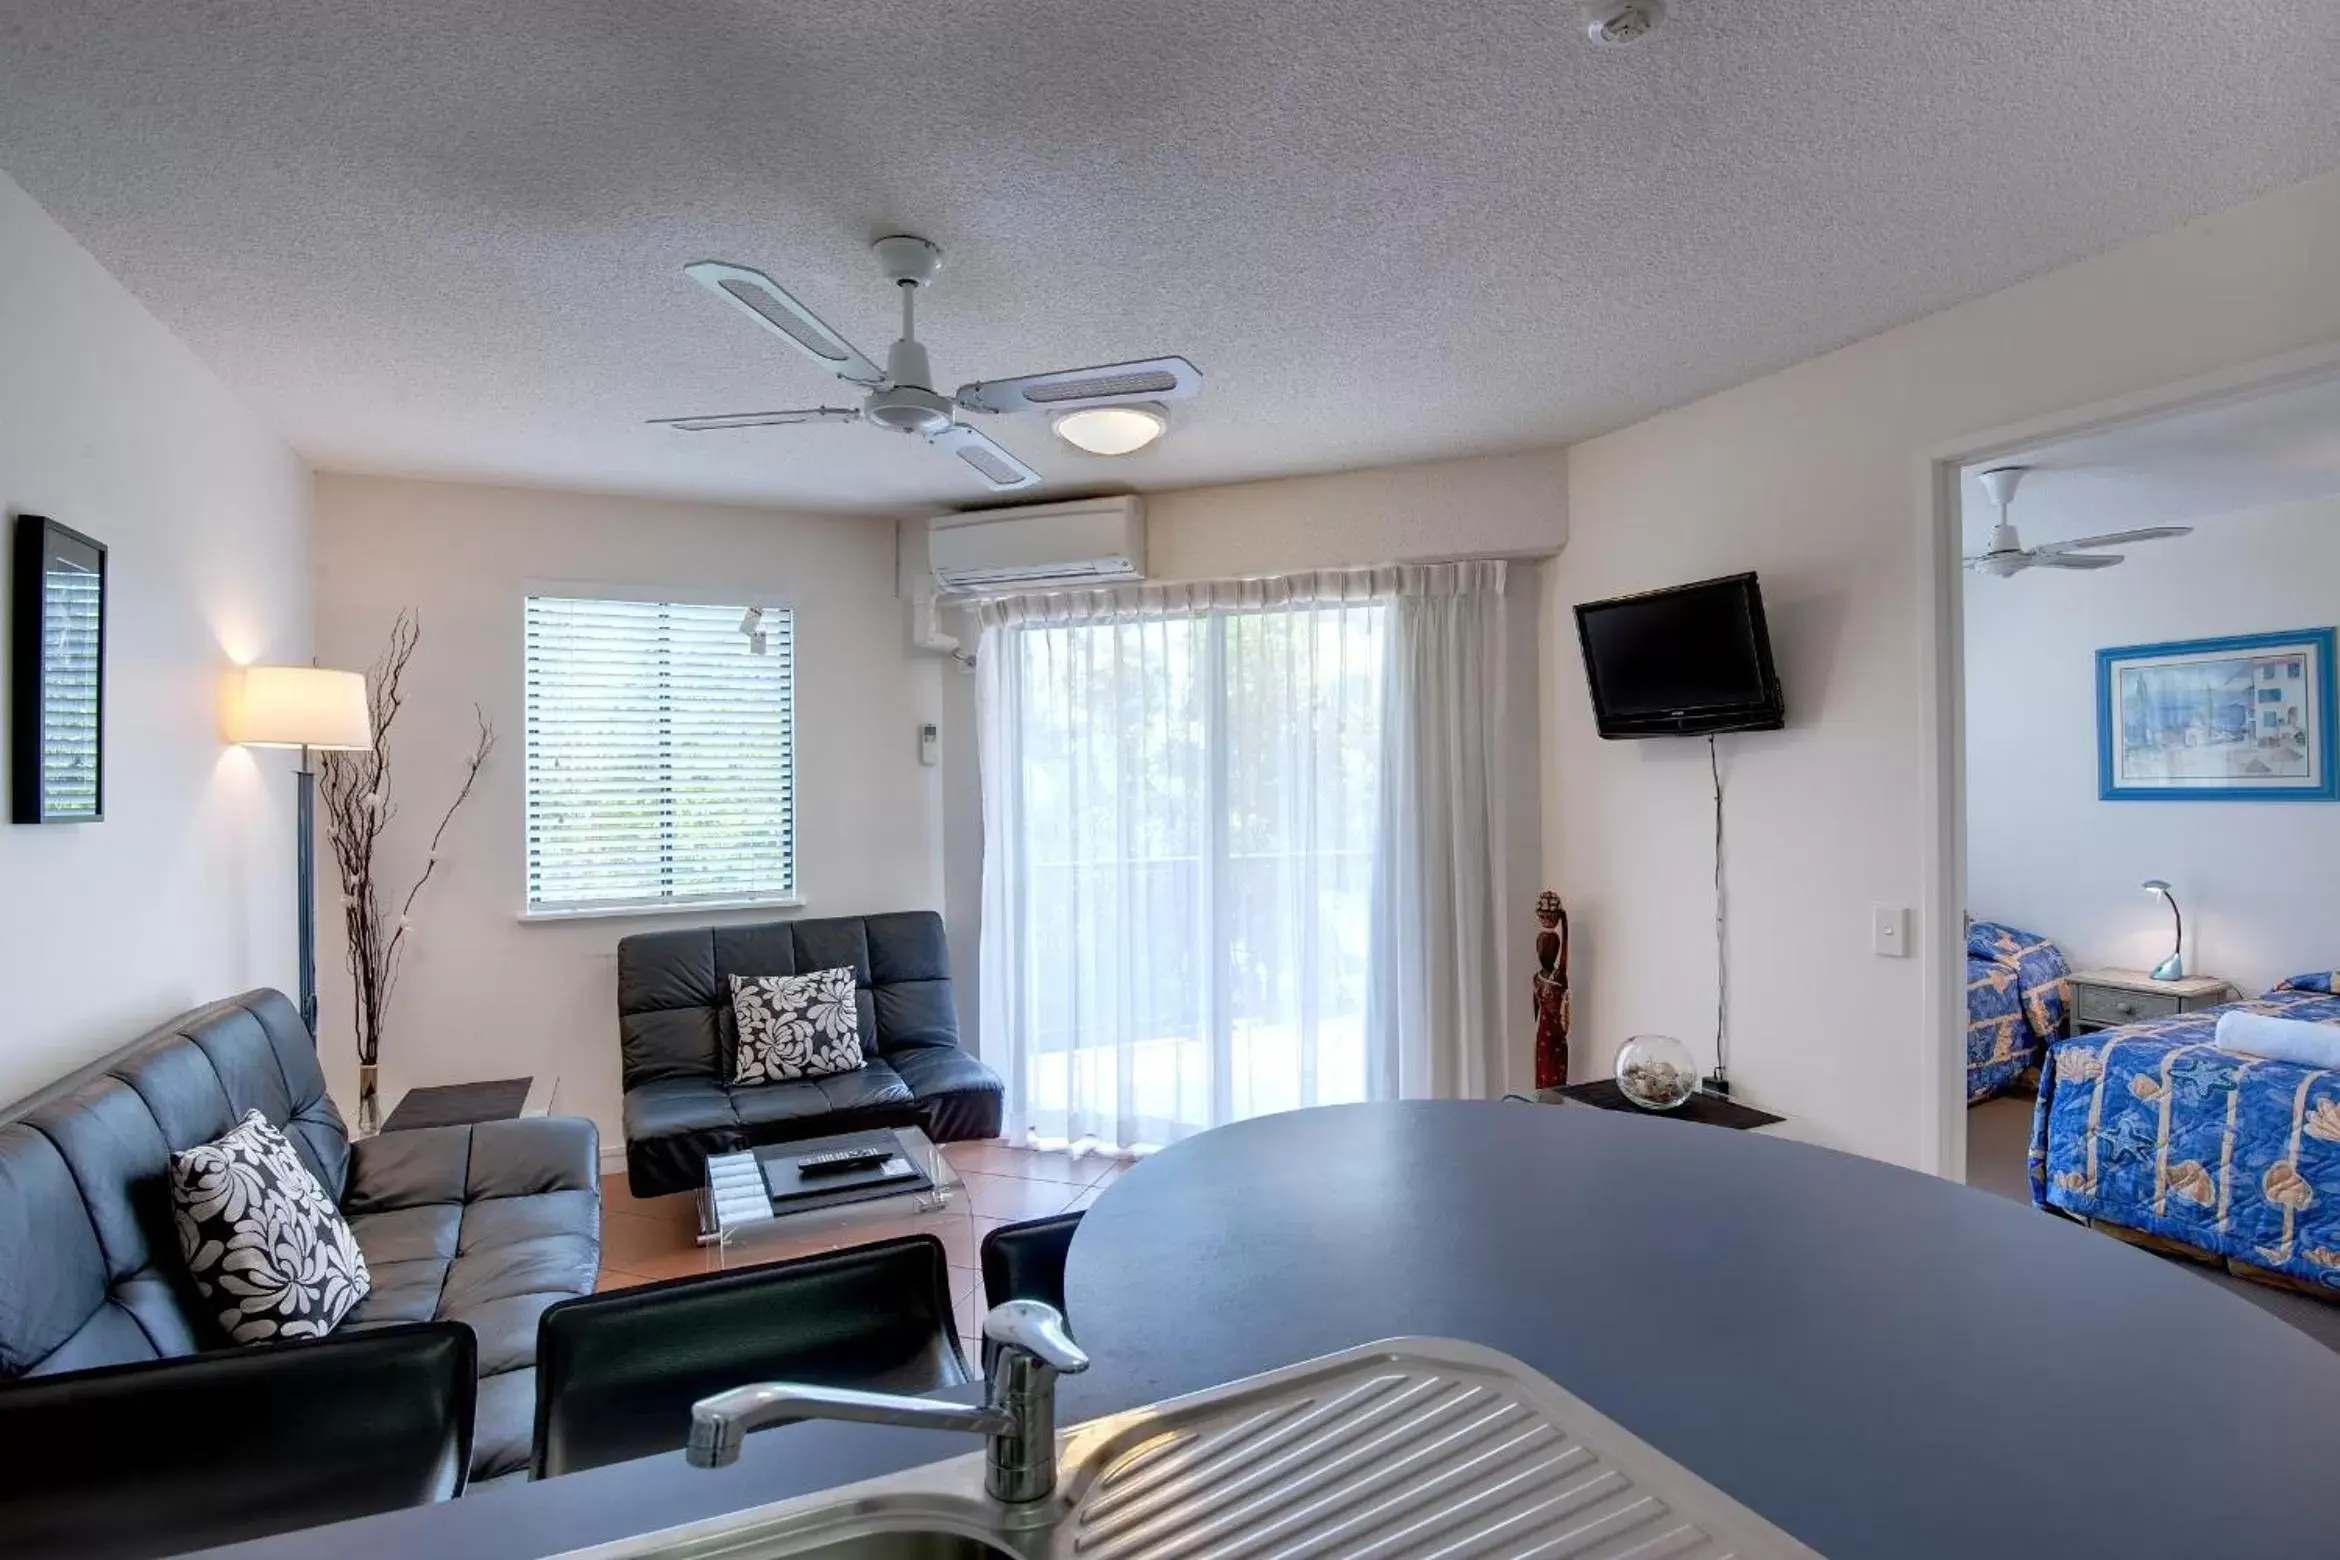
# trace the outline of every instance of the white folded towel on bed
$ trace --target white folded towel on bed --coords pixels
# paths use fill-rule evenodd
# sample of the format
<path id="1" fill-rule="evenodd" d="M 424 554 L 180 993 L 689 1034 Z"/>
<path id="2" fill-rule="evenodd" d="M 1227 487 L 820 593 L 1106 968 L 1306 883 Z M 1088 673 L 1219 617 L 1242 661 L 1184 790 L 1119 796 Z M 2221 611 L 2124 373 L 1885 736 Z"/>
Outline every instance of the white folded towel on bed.
<path id="1" fill-rule="evenodd" d="M 2294 1063 L 2312 1068 L 2340 1070 L 2340 1025 L 2283 1018 L 2262 1014 L 2231 1010 L 2219 1015 L 2214 1042 L 2220 1048 Z"/>

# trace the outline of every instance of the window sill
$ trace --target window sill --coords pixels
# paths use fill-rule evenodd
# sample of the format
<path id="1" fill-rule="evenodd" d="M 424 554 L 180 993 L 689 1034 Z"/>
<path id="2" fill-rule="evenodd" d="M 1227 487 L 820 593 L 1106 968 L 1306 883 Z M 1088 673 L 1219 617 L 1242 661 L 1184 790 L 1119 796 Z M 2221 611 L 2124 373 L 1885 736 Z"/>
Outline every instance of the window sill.
<path id="1" fill-rule="evenodd" d="M 555 923 L 570 921 L 621 918 L 653 918 L 684 914 L 718 913 L 751 910 L 786 910 L 803 908 L 804 900 L 794 896 L 774 896 L 645 903 L 617 904 L 523 910 L 517 918 L 524 924 Z"/>

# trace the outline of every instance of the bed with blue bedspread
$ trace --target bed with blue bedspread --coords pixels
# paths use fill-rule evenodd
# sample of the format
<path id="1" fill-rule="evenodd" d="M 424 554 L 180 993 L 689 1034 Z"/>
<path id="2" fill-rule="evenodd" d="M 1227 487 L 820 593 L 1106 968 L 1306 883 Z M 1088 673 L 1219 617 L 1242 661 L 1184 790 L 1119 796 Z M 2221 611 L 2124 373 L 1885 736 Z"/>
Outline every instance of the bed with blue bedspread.
<path id="1" fill-rule="evenodd" d="M 1992 1097 L 2034 1077 L 2046 1044 L 2064 1035 L 2069 992 L 2067 964 L 2057 948 L 2045 938 L 1998 923 L 1971 922 L 1967 939 L 1967 1096 L 1970 1104 Z"/>
<path id="2" fill-rule="evenodd" d="M 2055 1044 L 2042 1071 L 2028 1163 L 2034 1203 L 2260 1278 L 2274 1277 L 2340 1299 L 2340 1073 L 2221 1049 L 2212 1044 L 2218 1014 L 2230 1008 L 2340 1026 L 2340 971 L 2296 976 L 2255 1000 L 2103 1030 Z"/>

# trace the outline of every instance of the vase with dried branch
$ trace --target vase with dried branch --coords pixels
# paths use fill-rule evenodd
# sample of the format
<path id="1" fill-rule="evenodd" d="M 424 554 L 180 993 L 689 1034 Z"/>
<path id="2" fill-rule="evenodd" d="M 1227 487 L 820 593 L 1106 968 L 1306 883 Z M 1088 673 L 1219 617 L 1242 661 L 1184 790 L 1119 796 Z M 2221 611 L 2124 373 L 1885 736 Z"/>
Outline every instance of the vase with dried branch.
<path id="1" fill-rule="evenodd" d="M 322 755 L 320 785 L 328 841 L 334 855 L 342 889 L 347 968 L 352 981 L 354 1030 L 359 1066 L 358 1132 L 363 1136 L 379 1129 L 378 1072 L 385 1021 L 421 892 L 435 874 L 447 829 L 472 792 L 496 742 L 495 731 L 476 705 L 477 734 L 455 793 L 433 829 L 423 866 L 401 894 L 381 879 L 380 847 L 398 812 L 392 789 L 393 735 L 405 696 L 403 680 L 420 638 L 418 618 L 412 611 L 402 611 L 394 622 L 386 649 L 368 671 L 368 694 L 374 739 L 371 751 L 333 752 Z M 386 912 L 395 899 L 395 916 Z"/>

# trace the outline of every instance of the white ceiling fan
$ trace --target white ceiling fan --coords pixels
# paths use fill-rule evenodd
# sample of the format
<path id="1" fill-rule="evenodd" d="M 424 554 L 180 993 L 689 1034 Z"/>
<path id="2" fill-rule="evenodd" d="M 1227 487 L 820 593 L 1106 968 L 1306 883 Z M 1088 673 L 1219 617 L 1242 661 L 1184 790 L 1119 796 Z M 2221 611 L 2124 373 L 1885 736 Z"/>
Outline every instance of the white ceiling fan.
<path id="1" fill-rule="evenodd" d="M 2007 513 L 2017 486 L 2031 467 L 2005 466 L 1979 472 L 1978 479 L 2000 512 L 1986 551 L 1963 560 L 1968 569 L 2003 579 L 2033 567 L 2085 570 L 2108 568 L 2125 561 L 2123 555 L 2094 553 L 2090 549 L 2185 536 L 2193 529 L 2186 526 L 2160 526 L 2054 542 L 2025 550 Z"/>
<path id="2" fill-rule="evenodd" d="M 1202 375 L 1189 360 L 1174 356 L 964 384 L 951 396 L 935 392 L 926 348 L 914 337 L 914 300 L 919 289 L 932 283 L 941 266 L 941 250 L 923 237 L 895 234 L 873 245 L 882 273 L 900 289 L 902 327 L 882 369 L 768 276 L 747 267 L 709 259 L 684 267 L 686 275 L 846 382 L 869 392 L 858 407 L 829 407 L 651 419 L 656 424 L 693 432 L 861 420 L 881 429 L 915 435 L 963 461 L 990 488 L 1009 492 L 1041 481 L 1035 469 L 956 415 L 961 411 L 994 414 L 1032 410 L 1059 413 L 1099 406 L 1142 406 L 1189 397 L 1201 390 Z"/>

